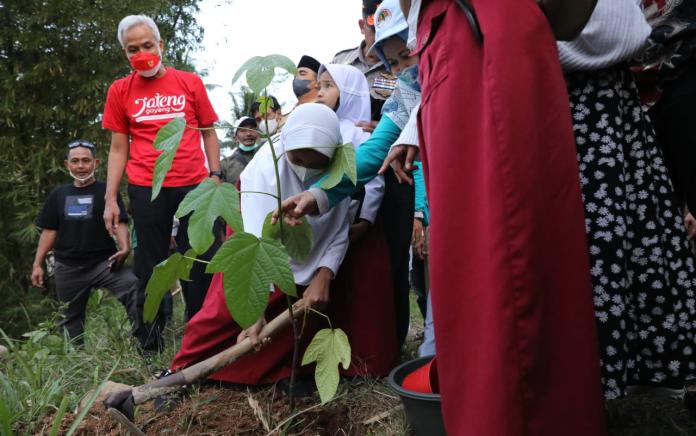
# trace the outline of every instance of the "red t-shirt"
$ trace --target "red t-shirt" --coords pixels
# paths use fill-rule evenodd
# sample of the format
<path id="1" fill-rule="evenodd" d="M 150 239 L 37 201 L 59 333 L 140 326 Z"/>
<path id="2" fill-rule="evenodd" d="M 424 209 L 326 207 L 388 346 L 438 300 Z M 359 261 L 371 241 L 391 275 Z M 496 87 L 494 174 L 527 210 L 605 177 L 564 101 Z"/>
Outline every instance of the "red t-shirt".
<path id="1" fill-rule="evenodd" d="M 159 129 L 175 118 L 184 117 L 188 126 L 203 127 L 212 125 L 218 118 L 210 102 L 205 88 L 199 76 L 167 67 L 165 75 L 159 78 L 145 78 L 136 73 L 115 81 L 109 88 L 103 116 L 102 127 L 112 131 L 130 135 L 130 151 L 126 170 L 130 184 L 142 186 L 151 186 L 155 161 L 161 152 L 153 148 L 153 142 Z M 186 128 L 171 168 L 163 183 L 163 187 L 175 187 L 199 184 L 208 175 L 201 143 L 201 133 L 197 130 Z"/>

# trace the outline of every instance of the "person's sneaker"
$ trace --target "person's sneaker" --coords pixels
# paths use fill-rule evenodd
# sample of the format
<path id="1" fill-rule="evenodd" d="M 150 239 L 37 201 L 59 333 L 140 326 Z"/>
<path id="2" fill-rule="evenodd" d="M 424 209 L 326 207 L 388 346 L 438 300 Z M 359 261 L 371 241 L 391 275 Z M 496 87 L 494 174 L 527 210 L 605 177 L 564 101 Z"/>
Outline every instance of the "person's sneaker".
<path id="1" fill-rule="evenodd" d="M 316 386 L 313 378 L 296 378 L 291 394 L 290 389 L 290 378 L 285 378 L 278 381 L 277 385 L 285 396 L 296 398 L 306 398 L 312 396 L 316 391 Z"/>

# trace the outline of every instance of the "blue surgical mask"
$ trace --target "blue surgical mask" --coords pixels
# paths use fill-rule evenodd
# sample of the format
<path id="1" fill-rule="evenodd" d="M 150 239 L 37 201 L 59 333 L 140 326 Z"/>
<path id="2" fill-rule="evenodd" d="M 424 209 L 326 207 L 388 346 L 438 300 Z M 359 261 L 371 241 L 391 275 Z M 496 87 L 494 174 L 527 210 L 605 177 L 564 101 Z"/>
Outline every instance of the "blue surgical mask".
<path id="1" fill-rule="evenodd" d="M 418 79 L 419 70 L 418 69 L 418 63 L 403 69 L 396 74 L 397 78 L 401 81 L 411 89 L 420 93 L 421 89 Z"/>

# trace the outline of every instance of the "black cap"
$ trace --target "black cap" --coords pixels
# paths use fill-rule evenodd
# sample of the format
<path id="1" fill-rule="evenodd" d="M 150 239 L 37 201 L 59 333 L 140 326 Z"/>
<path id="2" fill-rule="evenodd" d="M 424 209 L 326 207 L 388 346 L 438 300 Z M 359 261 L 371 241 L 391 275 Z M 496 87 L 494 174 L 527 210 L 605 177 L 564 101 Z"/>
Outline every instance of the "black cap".
<path id="1" fill-rule="evenodd" d="M 376 10 L 382 1 L 383 0 L 363 0 L 363 4 L 362 9 L 363 17 L 367 17 L 373 15 L 376 11 Z"/>
<path id="2" fill-rule="evenodd" d="M 303 55 L 297 65 L 297 68 L 300 68 L 305 67 L 310 69 L 317 73 L 321 65 L 319 61 L 312 57 L 307 55 Z"/>

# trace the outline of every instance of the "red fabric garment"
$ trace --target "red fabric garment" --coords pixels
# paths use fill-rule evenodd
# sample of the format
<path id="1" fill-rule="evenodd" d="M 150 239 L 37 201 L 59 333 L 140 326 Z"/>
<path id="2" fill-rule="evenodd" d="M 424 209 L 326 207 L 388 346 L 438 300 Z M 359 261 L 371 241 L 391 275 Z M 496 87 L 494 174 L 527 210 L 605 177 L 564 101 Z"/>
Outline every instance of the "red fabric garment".
<path id="1" fill-rule="evenodd" d="M 386 375 L 394 365 L 398 357 L 395 328 L 393 294 L 387 248 L 382 236 L 381 228 L 374 227 L 363 239 L 350 248 L 337 277 L 332 283 L 330 294 L 330 303 L 324 313 L 328 315 L 333 325 L 344 330 L 350 341 L 352 352 L 352 363 L 347 371 L 341 370 L 341 375 Z M 222 287 L 222 273 L 216 273 L 214 277 L 202 308 L 187 324 L 181 346 L 171 365 L 173 371 L 192 365 L 233 345 L 241 329 L 231 317 L 227 308 Z M 257 353 L 245 356 L 214 374 L 209 378 L 218 381 L 246 384 L 268 384 L 290 376 L 293 348 L 292 329 L 288 328 L 273 338 L 271 344 Z M 320 316 L 313 314 L 307 318 L 300 350 L 301 356 L 317 330 L 328 327 L 328 323 Z M 269 320 L 288 308 L 285 295 L 276 290 L 271 296 L 265 319 Z M 299 375 L 312 374 L 314 369 L 313 365 L 300 368 Z"/>
<path id="2" fill-rule="evenodd" d="M 192 73 L 167 68 L 164 76 L 157 78 L 146 78 L 135 72 L 114 82 L 109 89 L 103 116 L 102 127 L 111 131 L 130 135 L 129 158 L 126 169 L 129 183 L 140 186 L 151 186 L 154 164 L 160 152 L 152 146 L 158 130 L 174 118 L 184 117 L 188 126 L 203 127 L 212 125 L 218 118 L 209 100 L 206 90 L 200 77 Z M 205 157 L 201 145 L 201 133 L 193 129 L 186 129 L 171 168 L 163 183 L 163 187 L 175 187 L 196 185 L 209 175 L 205 165 Z"/>
<path id="3" fill-rule="evenodd" d="M 434 0 L 423 3 L 418 30 L 419 67 L 422 93 L 419 127 L 431 215 L 430 238 L 430 277 L 437 346 L 439 376 L 445 423 L 449 435 L 504 436 L 595 436 L 606 434 L 585 232 L 568 98 L 551 31 L 535 0 L 469 0 L 476 10 L 484 38 L 483 46 L 475 42 L 468 20 L 454 0 Z"/>

